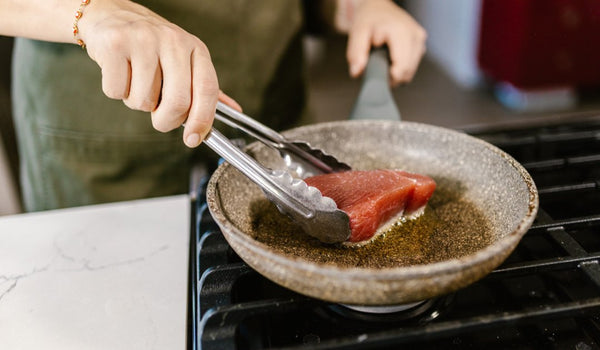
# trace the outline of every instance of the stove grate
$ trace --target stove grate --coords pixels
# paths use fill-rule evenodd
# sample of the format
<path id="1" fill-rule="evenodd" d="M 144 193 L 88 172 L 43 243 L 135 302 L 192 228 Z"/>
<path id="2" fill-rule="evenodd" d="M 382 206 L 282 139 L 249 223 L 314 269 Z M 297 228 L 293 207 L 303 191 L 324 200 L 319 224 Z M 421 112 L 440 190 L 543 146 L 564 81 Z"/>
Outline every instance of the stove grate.
<path id="1" fill-rule="evenodd" d="M 436 302 L 436 308 L 408 320 L 385 317 L 353 318 L 335 311 L 339 306 L 300 295 L 272 283 L 244 264 L 231 249 L 212 220 L 200 193 L 192 211 L 192 237 L 198 244 L 191 244 L 191 278 L 190 347 L 208 349 L 264 349 L 269 348 L 292 349 L 358 349 L 389 348 L 400 345 L 413 345 L 423 349 L 454 348 L 528 349 L 551 348 L 600 349 L 600 118 L 595 117 L 588 120 L 562 124 L 475 131 L 471 133 L 502 148 L 523 164 L 535 180 L 540 196 L 540 209 L 534 224 L 508 259 L 498 268 L 483 279 Z M 205 186 L 198 186 L 201 193 Z"/>

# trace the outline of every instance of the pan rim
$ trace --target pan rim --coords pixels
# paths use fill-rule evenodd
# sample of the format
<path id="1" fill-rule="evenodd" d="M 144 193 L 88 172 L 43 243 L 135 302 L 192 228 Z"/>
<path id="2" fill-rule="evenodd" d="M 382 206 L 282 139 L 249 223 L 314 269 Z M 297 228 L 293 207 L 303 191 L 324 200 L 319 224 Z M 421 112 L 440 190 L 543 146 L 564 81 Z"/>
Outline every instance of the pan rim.
<path id="1" fill-rule="evenodd" d="M 532 224 L 536 217 L 539 205 L 539 197 L 534 181 L 524 167 L 511 156 L 494 145 L 460 131 L 422 123 L 405 121 L 361 120 L 345 120 L 313 124 L 291 129 L 282 134 L 287 135 L 300 131 L 308 131 L 312 128 L 321 128 L 350 123 L 363 124 L 401 124 L 407 127 L 419 130 L 426 129 L 436 129 L 441 132 L 468 139 L 469 142 L 476 142 L 503 158 L 519 175 L 526 184 L 529 196 L 527 213 L 521 219 L 513 230 L 484 248 L 470 254 L 457 258 L 439 261 L 434 263 L 405 266 L 378 268 L 352 267 L 341 267 L 331 264 L 317 263 L 297 257 L 285 255 L 274 252 L 265 244 L 255 240 L 240 230 L 227 219 L 217 208 L 222 209 L 221 199 L 218 193 L 218 179 L 232 166 L 224 162 L 211 177 L 207 192 L 207 197 L 218 199 L 207 203 L 210 212 L 220 226 L 225 226 L 228 231 L 236 234 L 225 235 L 228 240 L 233 239 L 252 252 L 265 257 L 287 268 L 295 270 L 300 269 L 324 276 L 339 278 L 341 274 L 347 277 L 374 281 L 395 280 L 436 275 L 442 273 L 454 273 L 465 270 L 489 260 L 500 254 L 513 249 Z M 249 145 L 246 149 L 251 149 L 258 146 L 256 142 Z"/>

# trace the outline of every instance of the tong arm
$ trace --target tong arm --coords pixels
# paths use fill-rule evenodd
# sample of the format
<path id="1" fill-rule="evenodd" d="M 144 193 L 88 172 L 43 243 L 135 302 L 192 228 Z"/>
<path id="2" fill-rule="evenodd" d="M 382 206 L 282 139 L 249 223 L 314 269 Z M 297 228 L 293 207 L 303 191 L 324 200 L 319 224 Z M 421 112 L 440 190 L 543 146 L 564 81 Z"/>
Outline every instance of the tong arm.
<path id="1" fill-rule="evenodd" d="M 276 148 L 282 148 L 285 141 L 285 139 L 282 135 L 270 128 L 250 117 L 219 101 L 217 103 L 217 107 L 215 115 L 216 119 L 230 126 L 241 130 L 264 143 Z"/>
<path id="2" fill-rule="evenodd" d="M 267 169 L 251 157 L 236 147 L 233 143 L 217 130 L 213 128 L 203 142 L 233 166 L 257 184 L 270 195 L 274 196 L 279 203 L 296 212 L 306 219 L 314 216 L 314 211 L 307 207 L 302 203 L 291 196 L 286 189 L 285 189 L 272 178 Z"/>
<path id="3" fill-rule="evenodd" d="M 310 173 L 314 174 L 350 170 L 350 166 L 342 162 L 318 149 L 314 148 L 307 143 L 302 141 L 290 141 L 280 134 L 252 118 L 218 101 L 215 118 L 230 126 L 238 129 L 252 136 L 267 145 L 278 150 L 284 158 L 287 165 L 291 168 L 296 170 L 300 170 L 299 175 Z"/>
<path id="4" fill-rule="evenodd" d="M 204 143 L 260 187 L 270 201 L 274 203 L 280 211 L 286 213 L 299 224 L 300 224 L 307 233 L 325 243 L 336 243 L 346 241 L 350 235 L 350 224 L 348 214 L 338 209 L 336 204 L 331 198 L 323 196 L 317 188 L 308 185 L 302 180 L 293 178 L 287 171 L 279 170 L 273 170 L 266 168 L 233 144 L 217 130 L 213 128 L 205 138 Z"/>

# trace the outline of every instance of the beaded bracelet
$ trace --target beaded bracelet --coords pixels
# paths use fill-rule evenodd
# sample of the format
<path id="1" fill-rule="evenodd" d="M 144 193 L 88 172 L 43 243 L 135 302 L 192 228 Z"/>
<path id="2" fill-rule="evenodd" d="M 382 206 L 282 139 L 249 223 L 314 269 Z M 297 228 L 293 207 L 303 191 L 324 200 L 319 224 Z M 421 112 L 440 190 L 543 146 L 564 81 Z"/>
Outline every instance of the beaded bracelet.
<path id="1" fill-rule="evenodd" d="M 75 19 L 73 25 L 73 34 L 76 41 L 79 46 L 84 50 L 86 46 L 84 42 L 79 36 L 79 32 L 78 23 L 81 18 L 83 15 L 83 11 L 85 7 L 85 6 L 89 4 L 91 0 L 81 0 L 80 6 L 79 7 L 75 14 Z"/>

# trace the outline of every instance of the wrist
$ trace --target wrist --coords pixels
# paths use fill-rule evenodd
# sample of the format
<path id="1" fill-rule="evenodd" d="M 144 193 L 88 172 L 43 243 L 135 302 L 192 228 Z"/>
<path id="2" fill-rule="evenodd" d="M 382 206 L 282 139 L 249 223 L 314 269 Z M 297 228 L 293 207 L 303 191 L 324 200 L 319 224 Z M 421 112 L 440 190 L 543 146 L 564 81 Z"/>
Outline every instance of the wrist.
<path id="1" fill-rule="evenodd" d="M 91 37 L 95 30 L 96 25 L 116 10 L 113 6 L 115 1 L 107 0 L 78 0 L 78 5 L 73 10 L 73 17 L 72 40 L 70 42 L 85 46 L 93 39 Z M 79 19 L 76 18 L 80 15 Z"/>
<path id="2" fill-rule="evenodd" d="M 74 14 L 81 0 L 55 0 L 33 1 L 10 0 L 8 1 L 0 1 L 0 34 L 9 36 L 22 37 L 39 40 L 55 42 L 68 43 L 73 42 L 72 25 L 74 18 Z"/>
<path id="3" fill-rule="evenodd" d="M 84 12 L 86 9 L 87 5 L 89 5 L 91 1 L 92 0 L 81 0 L 81 1 L 77 10 L 76 11 L 74 16 L 74 20 L 72 30 L 75 42 L 83 49 L 85 49 L 85 43 L 82 39 L 80 35 L 79 22 L 83 16 Z"/>
<path id="4" fill-rule="evenodd" d="M 388 2 L 392 0 L 336 0 L 336 8 L 334 18 L 334 25 L 337 30 L 343 33 L 347 33 L 350 29 L 355 20 L 358 13 L 360 12 L 364 5 L 378 1 Z"/>
<path id="5" fill-rule="evenodd" d="M 364 0 L 336 0 L 336 9 L 334 19 L 334 25 L 337 30 L 343 33 L 347 33 L 349 30 L 354 20 L 356 8 L 358 7 L 359 3 Z"/>

